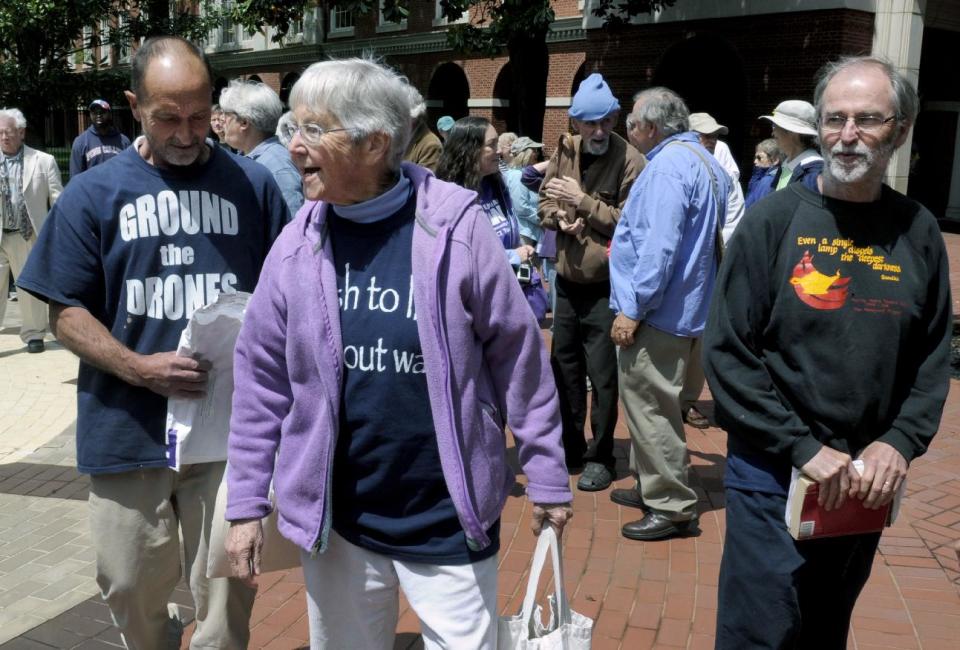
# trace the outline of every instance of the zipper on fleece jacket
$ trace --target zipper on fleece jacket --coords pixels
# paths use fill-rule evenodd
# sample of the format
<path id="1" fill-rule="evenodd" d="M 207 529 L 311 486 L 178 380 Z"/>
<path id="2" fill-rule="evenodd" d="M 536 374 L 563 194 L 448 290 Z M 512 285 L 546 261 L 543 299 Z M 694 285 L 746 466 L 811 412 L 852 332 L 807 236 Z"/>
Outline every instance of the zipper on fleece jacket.
<path id="1" fill-rule="evenodd" d="M 336 443 L 339 432 L 337 423 L 333 421 L 333 410 L 329 409 L 329 414 L 331 430 L 330 443 L 328 451 L 323 509 L 321 516 L 320 529 L 316 540 L 311 549 L 310 556 L 315 559 L 317 555 L 325 550 L 329 539 L 329 533 L 332 527 L 332 466 Z M 315 263 L 318 269 L 318 273 L 322 276 L 322 270 L 319 254 L 324 248 L 328 232 L 327 223 L 325 219 L 321 227 L 320 240 L 313 250 Z M 327 344 L 331 351 L 333 357 L 338 386 L 342 384 L 342 370 L 337 348 L 328 338 Z M 331 332 L 326 298 L 319 283 L 316 288 L 319 293 L 323 306 L 323 317 L 326 322 L 325 332 Z"/>
<path id="2" fill-rule="evenodd" d="M 440 316 L 441 303 L 440 277 L 443 260 L 448 253 L 454 225 L 463 217 L 465 209 L 454 223 L 445 230 L 444 254 L 435 261 L 434 274 L 434 301 L 435 311 L 434 316 L 435 330 L 442 349 L 443 369 L 445 397 L 447 402 L 448 425 L 451 433 L 456 462 L 459 466 L 461 498 L 462 502 L 470 506 L 469 512 L 464 513 L 466 540 L 469 549 L 475 551 L 482 550 L 476 538 L 485 534 L 479 520 L 476 504 L 472 501 L 467 485 L 467 475 L 459 442 L 456 435 L 457 427 L 453 417 L 454 410 L 453 403 L 449 348 L 443 320 Z M 428 226 L 417 211 L 416 216 L 417 223 L 432 235 L 437 236 Z"/>

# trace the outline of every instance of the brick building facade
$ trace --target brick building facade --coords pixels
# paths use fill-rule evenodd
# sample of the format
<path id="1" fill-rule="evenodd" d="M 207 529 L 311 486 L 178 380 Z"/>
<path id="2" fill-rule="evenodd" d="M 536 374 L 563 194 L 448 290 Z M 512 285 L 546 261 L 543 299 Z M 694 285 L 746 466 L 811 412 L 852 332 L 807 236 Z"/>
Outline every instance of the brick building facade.
<path id="1" fill-rule="evenodd" d="M 553 3 L 557 20 L 548 40 L 550 59 L 543 138 L 549 152 L 569 125 L 567 114 L 570 99 L 583 77 L 597 70 L 605 76 L 624 108 L 622 115 L 629 111 L 634 93 L 652 85 L 666 85 L 683 95 L 692 111 L 708 111 L 731 129 L 727 140 L 742 166 L 749 167 L 755 142 L 769 136 L 769 125 L 756 119 L 787 97 L 811 98 L 815 73 L 824 62 L 842 54 L 870 53 L 875 15 L 866 11 L 846 8 L 724 17 L 634 25 L 612 33 L 602 28 L 585 28 L 584 10 L 576 0 L 558 0 Z M 491 119 L 499 131 L 516 129 L 517 120 L 511 108 L 509 75 L 516 74 L 506 57 L 466 57 L 447 48 L 442 24 L 438 26 L 433 2 L 411 2 L 410 14 L 404 29 L 378 33 L 378 15 L 357 16 L 352 34 L 332 38 L 311 48 L 317 55 L 304 60 L 281 61 L 265 52 L 260 58 L 222 54 L 212 55 L 223 86 L 230 77 L 256 77 L 282 94 L 307 64 L 324 56 L 346 56 L 372 52 L 407 75 L 427 99 L 432 124 L 441 115 L 479 115 Z"/>
<path id="2" fill-rule="evenodd" d="M 731 130 L 726 138 L 744 173 L 749 173 L 754 143 L 770 135 L 768 123 L 757 119 L 786 98 L 812 99 L 815 74 L 822 64 L 842 54 L 879 54 L 891 60 L 918 84 L 923 104 L 912 141 L 893 157 L 887 181 L 898 189 L 922 199 L 936 214 L 960 221 L 960 68 L 943 63 L 956 60 L 960 5 L 956 0 L 712 0 L 682 0 L 656 16 L 639 16 L 626 28 L 609 32 L 592 13 L 595 0 L 551 0 L 557 18 L 547 39 L 550 59 L 543 137 L 548 154 L 569 124 L 566 111 L 579 81 L 594 70 L 604 74 L 627 113 L 636 92 L 652 85 L 669 86 L 684 97 L 692 111 L 708 111 Z M 338 11 L 324 17 L 318 8 L 312 8 L 280 46 L 270 41 L 270 33 L 249 35 L 228 21 L 208 39 L 207 49 L 217 75 L 215 97 L 231 78 L 255 78 L 271 85 L 284 100 L 300 73 L 311 63 L 325 58 L 372 54 L 403 71 L 426 98 L 432 124 L 444 113 L 457 117 L 471 114 L 489 117 L 499 130 L 516 130 L 515 102 L 511 102 L 511 76 L 517 74 L 506 57 L 465 56 L 448 48 L 446 26 L 436 1 L 409 0 L 409 17 L 401 24 L 385 22 L 377 11 L 364 16 Z"/>

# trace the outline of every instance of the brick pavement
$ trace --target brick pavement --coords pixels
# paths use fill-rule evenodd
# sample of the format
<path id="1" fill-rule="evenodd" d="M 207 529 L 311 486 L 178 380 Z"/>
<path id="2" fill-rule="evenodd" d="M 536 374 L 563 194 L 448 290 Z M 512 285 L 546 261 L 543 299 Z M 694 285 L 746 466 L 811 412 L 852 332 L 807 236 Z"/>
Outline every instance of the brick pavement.
<path id="1" fill-rule="evenodd" d="M 618 528 L 637 513 L 609 502 L 608 493 L 575 493 L 575 516 L 565 537 L 566 578 L 575 609 L 596 619 L 594 647 L 600 650 L 611 648 L 711 648 L 714 640 L 717 581 L 724 526 L 722 479 L 726 440 L 723 432 L 715 428 L 687 431 L 701 516 L 699 536 L 647 544 L 621 538 Z M 960 390 L 951 390 L 940 433 L 928 453 L 913 464 L 899 521 L 884 533 L 871 577 L 854 613 L 849 647 L 864 650 L 884 648 L 956 649 L 960 629 L 960 568 L 949 546 L 960 534 Z M 0 642 L 7 627 L 4 617 L 12 605 L 20 617 L 35 615 L 43 599 L 36 593 L 54 597 L 59 587 L 27 585 L 34 592 L 22 596 L 3 570 L 13 568 L 15 579 L 35 583 L 61 550 L 72 557 L 88 557 L 82 519 L 84 480 L 66 470 L 73 458 L 61 442 L 70 438 L 70 432 L 29 449 L 19 449 L 20 461 L 0 466 L 0 616 Z M 263 575 L 253 615 L 251 648 L 284 649 L 305 648 L 308 640 L 302 575 L 299 570 Z M 120 644 L 96 595 L 67 610 L 45 617 L 46 622 L 1 645 L 0 650 L 66 648 L 116 648 Z M 521 497 L 509 497 L 501 529 L 499 604 L 504 613 L 518 609 L 534 542 L 527 526 L 529 507 Z M 402 600 L 396 649 L 422 648 L 416 616 Z M 618 429 L 619 488 L 632 485 L 625 471 L 626 433 L 622 423 Z M 9 359 L 27 355 L 2 356 L 11 331 L 0 333 L 0 381 L 7 375 Z M 75 598 L 97 592 L 92 580 L 65 590 Z M 960 235 L 945 235 L 951 259 L 960 260 Z M 955 296 L 960 296 L 960 266 L 950 274 Z M 61 531 L 47 527 L 49 518 L 71 520 Z M 176 596 L 189 618 L 189 596 L 181 589 Z M 48 518 L 30 530 L 34 507 Z M 702 411 L 712 412 L 709 393 L 703 394 Z M 64 574 L 86 576 L 89 567 Z M 23 525 L 12 535 L 4 525 Z M 60 454 L 59 460 L 44 460 L 44 454 Z M 50 548 L 35 557 L 43 542 Z M 955 298 L 955 314 L 960 314 L 960 302 Z M 36 560 L 47 556 L 47 566 Z M 190 627 L 182 647 L 187 648 Z"/>

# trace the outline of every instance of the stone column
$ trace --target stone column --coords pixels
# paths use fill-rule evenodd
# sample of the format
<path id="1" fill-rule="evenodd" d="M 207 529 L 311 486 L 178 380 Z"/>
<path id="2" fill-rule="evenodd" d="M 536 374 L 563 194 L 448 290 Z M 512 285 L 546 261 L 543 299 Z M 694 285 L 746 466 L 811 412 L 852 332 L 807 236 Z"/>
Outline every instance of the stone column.
<path id="1" fill-rule="evenodd" d="M 889 60 L 916 86 L 918 81 L 923 31 L 923 18 L 920 0 L 876 0 L 875 24 L 872 54 Z M 894 154 L 888 167 L 886 182 L 899 192 L 906 193 L 909 171 L 912 136 L 912 131 L 905 142 Z"/>

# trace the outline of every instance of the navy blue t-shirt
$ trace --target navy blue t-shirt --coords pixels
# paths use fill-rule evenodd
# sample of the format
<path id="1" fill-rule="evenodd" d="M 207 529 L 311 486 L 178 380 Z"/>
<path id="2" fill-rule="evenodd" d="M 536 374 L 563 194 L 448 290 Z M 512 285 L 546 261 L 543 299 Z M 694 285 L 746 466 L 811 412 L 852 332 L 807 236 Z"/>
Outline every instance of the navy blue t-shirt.
<path id="1" fill-rule="evenodd" d="M 133 146 L 114 158 L 83 173 L 70 183 L 50 212 L 17 285 L 44 300 L 85 308 L 123 344 L 141 355 L 174 350 L 191 313 L 221 292 L 253 291 L 268 250 L 287 219 L 287 209 L 276 183 L 264 167 L 214 146 L 208 162 L 180 170 L 161 170 L 145 162 Z M 81 361 L 78 381 L 77 459 L 79 471 L 90 473 L 118 472 L 143 467 L 166 467 L 165 422 L 168 402 L 163 396 L 132 385 Z"/>
<path id="2" fill-rule="evenodd" d="M 470 551 L 443 476 L 432 415 L 414 307 L 411 256 L 415 201 L 412 196 L 396 214 L 374 223 L 358 224 L 330 214 L 329 223 L 340 298 L 344 377 L 339 430 L 333 468 L 333 526 L 335 531 L 353 544 L 399 560 L 440 564 L 466 564 L 490 557 L 499 550 L 499 522 L 488 531 L 494 543 L 480 552 Z"/>

